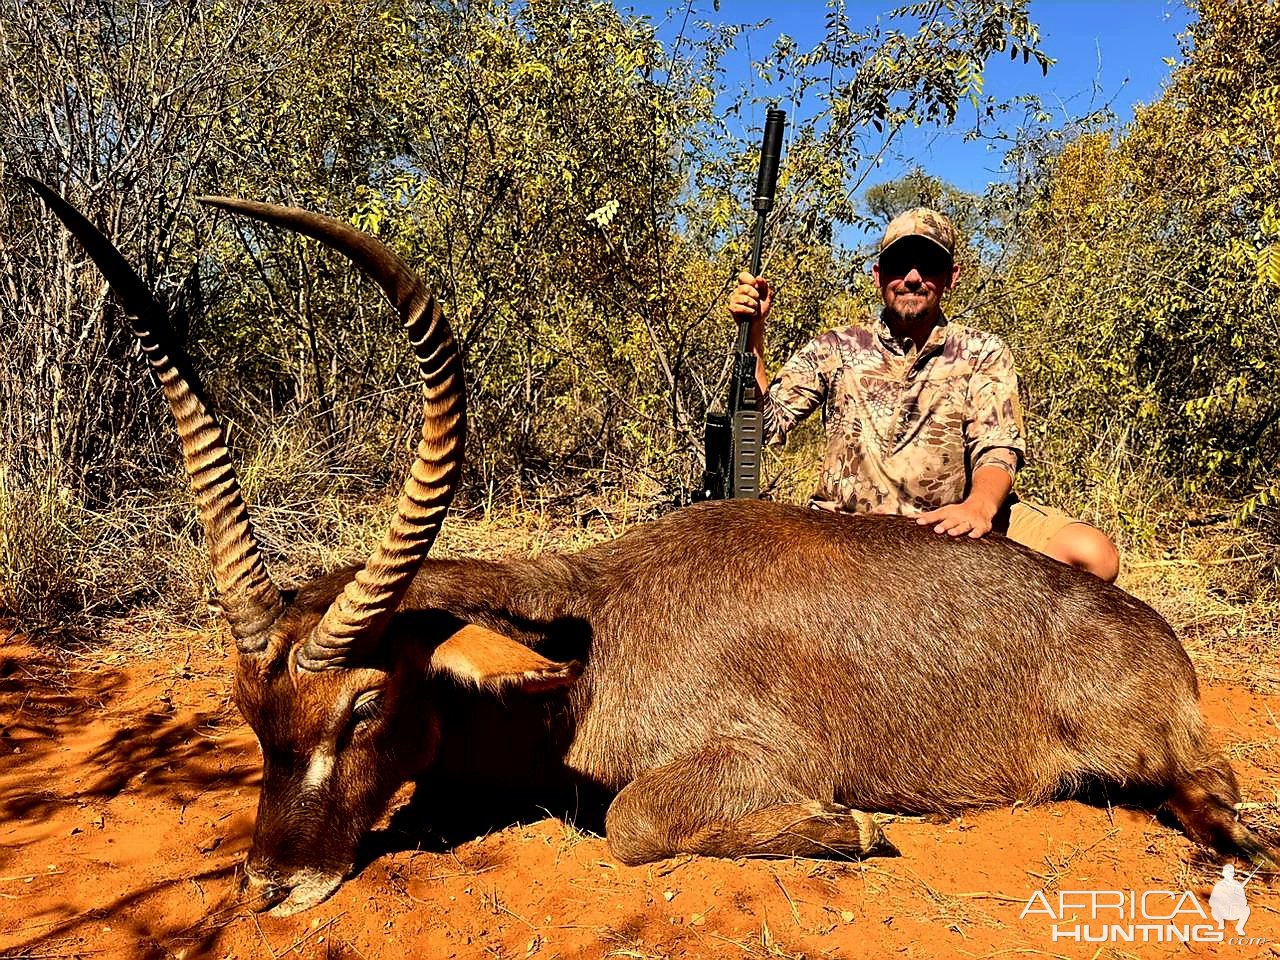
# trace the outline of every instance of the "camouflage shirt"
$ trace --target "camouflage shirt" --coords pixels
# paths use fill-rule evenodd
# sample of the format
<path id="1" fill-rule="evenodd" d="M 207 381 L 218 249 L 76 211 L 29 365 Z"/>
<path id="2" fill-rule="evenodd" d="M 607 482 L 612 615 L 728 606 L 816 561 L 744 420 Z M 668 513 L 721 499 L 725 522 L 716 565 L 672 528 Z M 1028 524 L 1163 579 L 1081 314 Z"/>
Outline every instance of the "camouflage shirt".
<path id="1" fill-rule="evenodd" d="M 967 495 L 971 472 L 980 466 L 998 466 L 1013 475 L 1025 456 L 1012 355 L 999 337 L 943 319 L 918 351 L 908 340 L 905 347 L 894 338 L 882 318 L 867 326 L 851 326 L 827 331 L 788 360 L 771 385 L 762 405 L 765 440 L 778 442 L 798 421 L 822 406 L 828 444 L 821 479 L 810 505 L 853 512 L 915 514 L 960 501 Z"/>

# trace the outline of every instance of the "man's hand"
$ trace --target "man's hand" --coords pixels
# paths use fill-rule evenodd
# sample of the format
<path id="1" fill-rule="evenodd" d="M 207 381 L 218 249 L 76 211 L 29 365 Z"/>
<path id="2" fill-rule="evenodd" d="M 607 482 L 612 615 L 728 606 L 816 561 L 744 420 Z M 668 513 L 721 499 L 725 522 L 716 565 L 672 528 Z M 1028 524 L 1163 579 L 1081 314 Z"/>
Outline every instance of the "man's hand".
<path id="1" fill-rule="evenodd" d="M 964 501 L 939 508 L 919 515 L 916 519 L 919 525 L 935 524 L 934 529 L 935 533 L 957 536 L 965 535 L 975 539 L 982 537 L 991 531 L 994 518 L 1010 494 L 1012 487 L 1012 475 L 999 466 L 982 465 L 975 470 L 972 478 L 971 491 Z"/>
<path id="2" fill-rule="evenodd" d="M 991 531 L 994 514 L 979 505 L 965 501 L 960 503 L 948 505 L 922 514 L 916 517 L 916 522 L 920 525 L 935 524 L 934 531 L 940 534 L 948 534 L 954 537 L 965 535 L 975 539 L 980 538 Z"/>
<path id="3" fill-rule="evenodd" d="M 768 281 L 761 277 L 754 277 L 749 271 L 742 271 L 738 278 L 738 285 L 730 295 L 728 309 L 733 318 L 739 322 L 754 320 L 763 321 L 767 316 L 772 305 L 773 291 Z"/>

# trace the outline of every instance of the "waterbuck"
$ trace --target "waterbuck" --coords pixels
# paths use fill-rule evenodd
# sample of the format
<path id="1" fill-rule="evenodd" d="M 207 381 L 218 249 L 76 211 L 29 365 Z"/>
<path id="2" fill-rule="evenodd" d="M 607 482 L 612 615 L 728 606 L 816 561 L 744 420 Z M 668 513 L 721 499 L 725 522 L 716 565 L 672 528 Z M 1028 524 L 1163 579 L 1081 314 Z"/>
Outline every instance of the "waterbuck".
<path id="1" fill-rule="evenodd" d="M 1144 789 L 1175 816 L 1191 838 L 1226 852 L 1270 863 L 1266 847 L 1236 819 L 1237 785 L 1230 765 L 1207 741 L 1193 667 L 1171 629 L 1153 610 L 1119 589 L 997 537 L 950 539 L 898 518 L 843 516 L 755 500 L 691 506 L 578 554 L 499 562 L 426 560 L 459 477 L 464 435 L 464 371 L 436 299 L 394 253 L 349 225 L 305 211 L 223 198 L 202 201 L 307 234 L 346 254 L 377 282 L 400 312 L 421 366 L 425 408 L 421 441 L 389 531 L 362 568 L 328 575 L 294 590 L 279 590 L 264 566 L 221 432 L 159 305 L 110 242 L 54 192 L 32 184 L 88 251 L 121 299 L 173 412 L 209 547 L 221 608 L 237 647 L 235 702 L 261 742 L 264 770 L 255 828 L 245 872 L 262 905 L 287 915 L 329 897 L 354 867 L 357 845 L 401 783 L 428 775 L 441 791 L 457 785 L 589 785 L 614 794 L 604 825 L 612 853 L 628 865 L 684 853 L 724 856 L 860 856 L 893 850 L 865 810 L 943 811 L 1048 798 L 1094 780 Z"/>

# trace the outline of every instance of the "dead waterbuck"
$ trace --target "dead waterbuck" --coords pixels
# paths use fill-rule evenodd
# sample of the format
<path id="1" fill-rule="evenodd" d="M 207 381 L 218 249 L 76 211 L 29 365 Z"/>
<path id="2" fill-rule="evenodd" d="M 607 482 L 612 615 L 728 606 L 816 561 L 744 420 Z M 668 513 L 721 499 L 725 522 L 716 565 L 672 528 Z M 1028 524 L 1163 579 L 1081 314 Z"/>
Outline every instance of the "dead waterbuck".
<path id="1" fill-rule="evenodd" d="M 411 270 L 380 243 L 345 224 L 309 212 L 222 198 L 204 201 L 310 235 L 348 255 L 374 278 L 400 312 L 421 366 L 425 409 L 421 441 L 388 533 L 364 565 L 285 591 L 273 584 L 261 558 L 221 431 L 158 304 L 108 240 L 54 193 L 32 184 L 86 248 L 119 295 L 173 412 L 209 547 L 220 602 L 237 649 L 236 702 L 262 744 L 264 775 L 246 875 L 263 902 L 286 914 L 318 904 L 353 870 L 358 842 L 402 782 L 429 774 L 433 784 L 584 784 L 615 793 L 606 817 L 607 840 L 618 859 L 633 864 L 682 853 L 728 856 L 856 856 L 893 851 L 866 810 L 941 811 L 1048 798 L 1093 780 L 1146 789 L 1174 815 L 1192 839 L 1264 862 L 1269 852 L 1235 816 L 1239 795 L 1232 769 L 1207 741 L 1192 664 L 1168 625 L 1150 608 L 1113 586 L 996 537 L 947 539 L 898 518 L 842 516 L 754 500 L 692 505 L 579 554 L 500 562 L 425 559 L 458 482 L 465 424 L 462 364 L 440 307 Z"/>

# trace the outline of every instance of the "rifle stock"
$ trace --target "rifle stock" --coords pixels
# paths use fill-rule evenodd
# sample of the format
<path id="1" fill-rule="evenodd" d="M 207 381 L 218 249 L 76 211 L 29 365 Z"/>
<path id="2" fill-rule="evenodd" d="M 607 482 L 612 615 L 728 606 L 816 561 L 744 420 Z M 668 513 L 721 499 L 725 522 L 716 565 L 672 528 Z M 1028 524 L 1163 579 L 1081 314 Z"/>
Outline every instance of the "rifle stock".
<path id="1" fill-rule="evenodd" d="M 760 410 L 761 396 L 756 380 L 756 359 L 749 347 L 750 320 L 739 322 L 726 412 L 708 412 L 705 426 L 705 467 L 702 488 L 693 499 L 758 498 L 760 494 L 760 469 L 763 425 Z M 773 206 L 786 116 L 783 110 L 768 108 L 753 205 L 756 215 L 750 266 L 753 277 L 760 275 L 767 217 Z"/>

